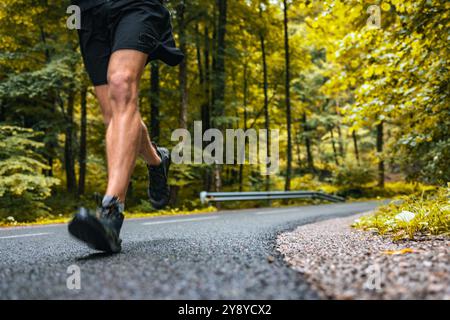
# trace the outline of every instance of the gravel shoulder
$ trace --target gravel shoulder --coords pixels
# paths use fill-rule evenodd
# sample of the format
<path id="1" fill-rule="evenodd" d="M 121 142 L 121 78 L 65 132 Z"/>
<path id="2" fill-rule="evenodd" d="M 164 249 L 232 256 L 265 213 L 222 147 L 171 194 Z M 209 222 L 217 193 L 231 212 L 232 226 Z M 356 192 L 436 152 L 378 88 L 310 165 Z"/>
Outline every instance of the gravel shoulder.
<path id="1" fill-rule="evenodd" d="M 323 299 L 441 299 L 450 300 L 450 239 L 442 237 L 394 242 L 388 238 L 351 228 L 351 224 L 359 216 L 350 216 L 301 226 L 291 232 L 280 234 L 277 239 L 277 249 L 284 257 L 289 266 L 298 271 L 317 292 Z"/>

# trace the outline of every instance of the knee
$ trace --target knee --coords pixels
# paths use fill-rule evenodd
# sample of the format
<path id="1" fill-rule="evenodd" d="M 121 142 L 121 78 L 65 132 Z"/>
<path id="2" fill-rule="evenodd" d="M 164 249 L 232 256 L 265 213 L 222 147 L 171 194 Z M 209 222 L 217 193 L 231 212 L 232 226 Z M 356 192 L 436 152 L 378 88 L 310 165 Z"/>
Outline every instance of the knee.
<path id="1" fill-rule="evenodd" d="M 132 73 L 126 70 L 121 71 L 116 71 L 111 73 L 108 77 L 109 95 L 111 99 L 117 103 L 122 104 L 129 104 L 132 100 L 137 98 L 135 90 L 133 90 L 133 86 L 135 85 L 136 81 L 132 75 Z"/>

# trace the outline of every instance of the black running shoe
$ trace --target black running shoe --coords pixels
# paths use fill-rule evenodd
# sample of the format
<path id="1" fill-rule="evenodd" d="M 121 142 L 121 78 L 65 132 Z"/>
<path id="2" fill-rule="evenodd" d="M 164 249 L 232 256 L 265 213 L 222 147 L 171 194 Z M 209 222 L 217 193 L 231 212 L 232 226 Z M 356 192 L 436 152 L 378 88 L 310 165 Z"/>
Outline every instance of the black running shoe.
<path id="1" fill-rule="evenodd" d="M 88 210 L 82 207 L 69 224 L 68 229 L 71 235 L 87 244 L 87 245 L 93 249 L 110 253 L 117 253 L 121 251 L 121 240 L 119 237 L 120 231 L 123 223 L 124 217 L 120 209 L 120 205 L 117 198 L 113 198 L 108 205 L 99 207 L 94 215 Z"/>
<path id="2" fill-rule="evenodd" d="M 164 208 L 169 203 L 170 197 L 170 188 L 168 182 L 168 174 L 171 162 L 170 157 L 169 151 L 165 148 L 157 147 L 156 144 L 153 144 L 157 151 L 157 152 L 161 159 L 160 165 L 156 166 L 148 166 L 149 176 L 149 180 L 148 195 L 151 203 L 154 208 L 159 210 Z"/>

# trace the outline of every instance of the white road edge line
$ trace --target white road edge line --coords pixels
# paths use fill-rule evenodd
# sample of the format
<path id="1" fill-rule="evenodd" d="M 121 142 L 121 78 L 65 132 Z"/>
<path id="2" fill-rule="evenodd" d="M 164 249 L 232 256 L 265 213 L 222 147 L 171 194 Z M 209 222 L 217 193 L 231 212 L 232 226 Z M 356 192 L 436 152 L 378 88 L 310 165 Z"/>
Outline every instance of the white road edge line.
<path id="1" fill-rule="evenodd" d="M 217 216 L 213 216 L 209 217 L 194 218 L 186 219 L 179 219 L 163 221 L 147 222 L 141 224 L 143 225 L 151 225 L 166 224 L 173 223 L 186 222 L 199 221 L 215 219 L 220 218 Z"/>
<path id="2" fill-rule="evenodd" d="M 0 239 L 11 239 L 16 238 L 29 237 L 40 236 L 49 235 L 52 233 L 36 233 L 32 234 L 23 234 L 19 235 L 5 236 L 0 237 Z"/>
<path id="3" fill-rule="evenodd" d="M 256 215 L 277 214 L 289 213 L 298 212 L 298 210 L 292 209 L 290 210 L 280 210 L 262 211 L 257 212 L 253 213 Z"/>

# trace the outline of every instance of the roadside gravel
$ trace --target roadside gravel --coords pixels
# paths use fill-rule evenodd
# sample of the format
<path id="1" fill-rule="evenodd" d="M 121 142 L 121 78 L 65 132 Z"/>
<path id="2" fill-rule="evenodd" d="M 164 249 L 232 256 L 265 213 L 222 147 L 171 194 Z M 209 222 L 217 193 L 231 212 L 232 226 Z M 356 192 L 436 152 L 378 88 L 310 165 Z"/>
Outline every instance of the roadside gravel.
<path id="1" fill-rule="evenodd" d="M 351 223 L 359 216 L 345 217 L 301 226 L 291 232 L 280 234 L 277 239 L 277 250 L 283 255 L 286 262 L 293 268 L 301 273 L 322 298 L 329 299 L 443 299 L 450 300 L 450 239 L 442 237 L 395 242 L 386 237 L 382 237 L 365 231 L 356 230 L 350 227 Z"/>

